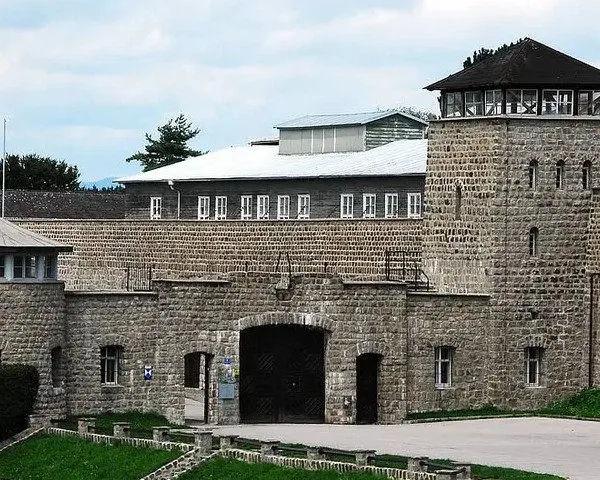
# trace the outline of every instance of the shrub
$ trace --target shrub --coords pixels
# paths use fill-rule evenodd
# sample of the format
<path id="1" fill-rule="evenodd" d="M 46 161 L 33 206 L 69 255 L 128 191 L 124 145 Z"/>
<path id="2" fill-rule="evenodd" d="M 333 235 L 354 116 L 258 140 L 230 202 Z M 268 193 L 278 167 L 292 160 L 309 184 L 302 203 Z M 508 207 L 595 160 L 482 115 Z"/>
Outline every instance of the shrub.
<path id="1" fill-rule="evenodd" d="M 0 367 L 0 399 L 0 440 L 5 439 L 26 428 L 28 423 L 28 416 L 32 413 L 33 407 L 37 394 L 39 383 L 39 375 L 36 368 L 28 365 L 16 364 L 2 364 Z"/>

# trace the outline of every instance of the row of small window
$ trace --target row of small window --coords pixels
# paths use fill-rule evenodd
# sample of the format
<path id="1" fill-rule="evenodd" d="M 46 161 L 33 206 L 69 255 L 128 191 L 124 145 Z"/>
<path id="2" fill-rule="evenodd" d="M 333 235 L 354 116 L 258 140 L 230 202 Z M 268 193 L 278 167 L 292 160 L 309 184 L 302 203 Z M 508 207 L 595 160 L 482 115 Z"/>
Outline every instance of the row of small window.
<path id="1" fill-rule="evenodd" d="M 57 279 L 57 257 L 52 255 L 39 256 L 33 255 L 0 255 L 0 280 L 7 280 L 36 279 Z"/>
<path id="2" fill-rule="evenodd" d="M 503 90 L 496 90 L 457 92 L 448 92 L 443 95 L 443 109 L 445 117 L 479 116 L 486 116 L 499 115 L 503 113 Z M 574 90 L 544 89 L 542 93 L 541 114 L 546 115 L 573 115 L 574 109 Z M 538 115 L 538 89 L 507 89 L 506 94 L 506 114 L 531 115 Z M 578 94 L 578 115 L 600 115 L 600 91 L 592 90 L 580 90 Z"/>
<path id="3" fill-rule="evenodd" d="M 581 175 L 581 181 L 583 189 L 591 189 L 592 171 L 592 166 L 590 161 L 585 161 L 582 166 Z M 556 166 L 555 183 L 557 189 L 563 189 L 565 185 L 565 162 L 561 160 L 557 162 Z M 538 161 L 532 160 L 529 165 L 529 189 L 536 189 L 538 182 Z"/>
<path id="4" fill-rule="evenodd" d="M 385 201 L 385 218 L 399 218 L 399 197 L 397 193 L 387 193 L 384 195 Z M 421 193 L 407 193 L 407 217 L 421 217 L 422 204 Z M 376 218 L 377 194 L 363 193 L 362 218 Z M 300 194 L 297 198 L 297 219 L 311 219 L 311 205 L 310 194 Z M 354 194 L 341 194 L 340 199 L 340 218 L 354 218 Z M 257 195 L 256 200 L 256 219 L 270 219 L 270 199 L 268 195 Z M 277 195 L 277 219 L 282 220 L 290 219 L 290 195 Z M 249 220 L 253 218 L 253 205 L 254 197 L 250 195 L 241 195 L 240 200 L 240 219 Z M 215 196 L 214 220 L 227 220 L 227 196 Z M 211 218 L 210 196 L 198 196 L 198 220 L 207 220 Z M 150 197 L 150 219 L 162 219 L 162 197 Z"/>
<path id="5" fill-rule="evenodd" d="M 435 348 L 435 387 L 438 389 L 446 389 L 452 387 L 453 362 L 454 358 L 454 348 L 449 346 L 441 346 Z M 525 350 L 525 385 L 533 387 L 541 385 L 541 377 L 543 353 L 543 348 L 539 347 L 527 347 Z"/>

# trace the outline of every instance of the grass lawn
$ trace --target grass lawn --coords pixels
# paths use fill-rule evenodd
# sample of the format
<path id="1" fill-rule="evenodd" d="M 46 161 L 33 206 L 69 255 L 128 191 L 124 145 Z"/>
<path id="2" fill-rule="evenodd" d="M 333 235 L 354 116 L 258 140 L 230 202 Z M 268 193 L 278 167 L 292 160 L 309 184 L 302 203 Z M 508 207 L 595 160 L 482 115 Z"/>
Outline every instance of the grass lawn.
<path id="1" fill-rule="evenodd" d="M 557 402 L 547 407 L 540 409 L 535 412 L 541 414 L 548 415 L 571 416 L 589 418 L 600 418 L 600 388 L 593 388 L 587 389 L 579 393 L 562 401 Z"/>
<path id="2" fill-rule="evenodd" d="M 0 454 L 0 478 L 14 480 L 136 480 L 146 475 L 179 456 L 182 452 L 157 450 L 124 445 L 111 445 L 97 444 L 74 437 L 62 437 L 46 435 L 39 435 L 22 442 Z"/>
<path id="3" fill-rule="evenodd" d="M 264 463 L 254 464 L 250 464 L 236 460 L 230 459 L 216 458 L 203 464 L 197 468 L 179 477 L 180 480 L 383 480 L 383 477 L 376 476 L 357 472 L 343 474 L 333 471 L 312 471 L 297 469 L 286 468 Z"/>

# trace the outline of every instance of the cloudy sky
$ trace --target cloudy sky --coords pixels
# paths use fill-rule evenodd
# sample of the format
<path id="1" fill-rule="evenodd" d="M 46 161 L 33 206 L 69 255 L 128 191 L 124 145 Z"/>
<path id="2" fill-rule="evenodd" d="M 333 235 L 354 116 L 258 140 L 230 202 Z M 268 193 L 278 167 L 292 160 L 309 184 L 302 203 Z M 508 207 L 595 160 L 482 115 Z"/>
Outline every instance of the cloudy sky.
<path id="1" fill-rule="evenodd" d="M 479 46 L 494 47 L 527 35 L 600 67 L 599 2 L 594 0 L 405 0 L 384 1 L 322 0 L 142 0 L 0 0 L 0 114 L 9 120 L 8 151 L 19 153 L 34 152 L 61 158 L 79 166 L 85 181 L 137 171 L 140 167 L 123 160 L 143 146 L 143 135 L 182 111 L 202 130 L 194 144 L 201 149 L 215 149 L 274 134 L 273 124 L 304 114 L 366 111 L 403 105 L 436 110 L 435 94 L 422 90 L 423 86 L 461 68 L 463 59 Z"/>

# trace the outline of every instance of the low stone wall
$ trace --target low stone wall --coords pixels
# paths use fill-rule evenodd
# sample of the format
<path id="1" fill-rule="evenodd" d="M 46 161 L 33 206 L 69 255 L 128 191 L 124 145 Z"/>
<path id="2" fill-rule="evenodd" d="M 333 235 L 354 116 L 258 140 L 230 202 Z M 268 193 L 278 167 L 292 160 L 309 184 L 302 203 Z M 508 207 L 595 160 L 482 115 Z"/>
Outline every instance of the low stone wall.
<path id="1" fill-rule="evenodd" d="M 263 455 L 259 452 L 237 449 L 229 449 L 222 452 L 224 457 L 240 460 L 249 463 L 268 463 L 283 467 L 311 470 L 333 470 L 342 473 L 357 471 L 381 476 L 389 479 L 400 480 L 436 480 L 437 477 L 435 473 L 418 472 L 411 472 L 407 470 L 397 469 L 385 467 L 379 467 L 371 465 L 360 466 L 355 464 L 325 460 L 317 460 L 275 455 Z"/>
<path id="2" fill-rule="evenodd" d="M 161 450 L 180 450 L 184 452 L 188 452 L 194 450 L 194 446 L 190 444 L 173 442 L 161 442 L 149 439 L 129 437 L 119 437 L 90 433 L 82 433 L 71 430 L 52 427 L 46 427 L 43 432 L 59 436 L 71 436 L 80 437 L 91 441 L 95 443 L 113 444 L 117 443 L 130 445 L 136 447 L 160 449 Z"/>

